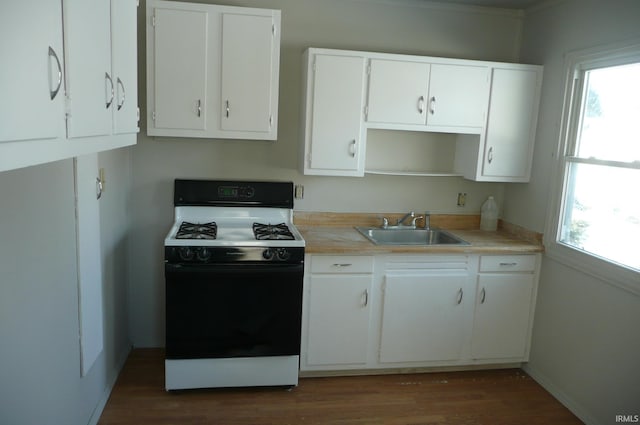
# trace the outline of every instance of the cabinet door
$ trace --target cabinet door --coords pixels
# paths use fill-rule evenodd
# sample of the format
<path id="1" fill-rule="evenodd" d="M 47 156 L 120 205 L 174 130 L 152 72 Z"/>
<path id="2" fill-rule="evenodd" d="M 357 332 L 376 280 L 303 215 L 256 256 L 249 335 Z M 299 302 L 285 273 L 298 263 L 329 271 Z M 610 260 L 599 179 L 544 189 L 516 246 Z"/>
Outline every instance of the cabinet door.
<path id="1" fill-rule="evenodd" d="M 64 7 L 66 90 L 69 101 L 69 112 L 67 120 L 67 136 L 70 138 L 107 135 L 111 133 L 112 125 L 112 109 L 114 105 L 115 87 L 111 69 L 110 22 L 110 0 L 64 0 Z"/>
<path id="2" fill-rule="evenodd" d="M 508 69 L 494 68 L 492 75 L 491 90 L 489 106 L 489 113 L 486 131 L 483 167 L 483 177 L 505 177 L 525 181 L 529 179 L 538 108 L 541 73 L 538 69 Z"/>
<path id="3" fill-rule="evenodd" d="M 380 355 L 380 362 L 417 362 L 455 360 L 460 358 L 468 331 L 469 318 L 467 305 L 472 297 L 472 287 L 466 274 L 424 274 L 403 275 L 387 274 L 385 279 Z"/>
<path id="4" fill-rule="evenodd" d="M 207 11 L 166 9 L 157 7 L 153 11 L 153 45 L 147 47 L 153 49 L 149 71 L 153 74 L 150 78 L 153 82 L 153 86 L 148 88 L 151 92 L 150 102 L 151 114 L 148 124 L 148 135 L 163 135 L 161 129 L 182 130 L 205 130 L 206 104 L 207 52 L 207 23 L 208 15 Z"/>
<path id="5" fill-rule="evenodd" d="M 137 73 L 137 43 L 132 41 L 137 39 L 137 0 L 111 0 L 111 26 L 112 72 L 115 88 L 115 95 L 113 111 L 113 134 L 138 133 Z"/>
<path id="6" fill-rule="evenodd" d="M 430 74 L 427 126 L 443 127 L 470 128 L 466 131 L 479 133 L 485 122 L 488 101 L 489 81 L 489 68 L 481 66 L 472 66 L 432 64 Z"/>
<path id="7" fill-rule="evenodd" d="M 529 335 L 532 294 L 534 283 L 534 274 L 481 274 L 479 278 L 472 341 L 472 355 L 474 359 L 509 358 L 522 359 L 525 355 Z"/>
<path id="8" fill-rule="evenodd" d="M 278 60 L 278 56 L 274 56 L 276 48 L 280 44 L 275 42 L 275 29 L 273 17 L 230 13 L 222 13 L 222 42 L 221 129 L 227 131 L 241 131 L 269 133 L 275 124 L 273 110 L 277 102 L 278 88 L 277 68 L 273 62 Z"/>
<path id="9" fill-rule="evenodd" d="M 367 122 L 402 124 L 426 124 L 427 97 L 429 80 L 430 65 L 425 63 L 390 60 L 372 59 L 370 63 Z"/>
<path id="10" fill-rule="evenodd" d="M 0 26 L 3 36 L 0 42 L 0 55 L 2 62 L 0 69 L 0 89 L 3 99 L 0 103 L 0 142 L 36 139 L 53 139 L 64 136 L 64 106 L 62 28 L 62 11 L 60 2 L 45 0 L 24 0 L 4 3 L 0 15 Z"/>
<path id="11" fill-rule="evenodd" d="M 332 365 L 365 364 L 367 360 L 367 352 L 369 321 L 370 312 L 369 301 L 371 290 L 372 279 L 371 275 L 325 275 L 321 276 L 313 275 L 310 279 L 307 365 Z"/>
<path id="12" fill-rule="evenodd" d="M 305 173 L 312 174 L 343 174 L 347 175 L 362 174 L 364 161 L 362 149 L 362 114 L 364 87 L 365 61 L 363 57 L 318 54 L 311 57 L 313 70 L 310 71 L 307 98 L 311 103 L 306 119 L 306 125 L 311 127 L 307 132 L 307 155 Z"/>

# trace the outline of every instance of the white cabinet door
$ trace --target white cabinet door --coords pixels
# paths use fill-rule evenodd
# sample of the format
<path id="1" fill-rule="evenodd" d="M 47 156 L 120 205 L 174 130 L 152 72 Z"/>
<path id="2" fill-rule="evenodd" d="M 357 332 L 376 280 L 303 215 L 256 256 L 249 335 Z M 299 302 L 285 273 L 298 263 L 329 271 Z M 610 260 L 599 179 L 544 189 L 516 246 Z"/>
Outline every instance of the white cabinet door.
<path id="1" fill-rule="evenodd" d="M 426 120 L 427 100 L 429 80 L 430 65 L 426 63 L 403 61 L 399 60 L 371 59 L 370 64 L 367 122 L 398 124 L 425 124 Z"/>
<path id="2" fill-rule="evenodd" d="M 137 11 L 137 0 L 111 0 L 111 38 L 112 76 L 115 87 L 115 96 L 113 110 L 113 134 L 119 134 L 138 133 L 138 108 L 137 59 Z"/>
<path id="3" fill-rule="evenodd" d="M 450 273 L 446 274 L 428 273 L 414 274 L 386 274 L 385 279 L 381 336 L 380 359 L 381 363 L 444 361 L 456 360 L 461 357 L 468 334 L 469 322 L 468 305 L 473 296 L 473 287 L 466 274 Z"/>
<path id="4" fill-rule="evenodd" d="M 364 57 L 326 54 L 316 54 L 311 51 L 306 66 L 308 67 L 305 109 L 305 132 L 304 173 L 324 175 L 364 175 L 364 160 L 362 123 L 364 91 L 365 61 Z"/>
<path id="5" fill-rule="evenodd" d="M 62 11 L 60 2 L 45 0 L 23 0 L 4 3 L 0 15 L 0 29 L 2 36 L 0 43 L 0 55 L 2 62 L 0 69 L 0 89 L 3 99 L 0 103 L 0 142 L 36 139 L 52 139 L 64 137 L 64 98 L 63 75 Z"/>
<path id="6" fill-rule="evenodd" d="M 494 68 L 492 74 L 491 91 L 483 157 L 482 177 L 489 178 L 502 178 L 506 181 L 529 181 L 536 126 L 541 83 L 541 67 L 532 67 L 528 69 Z"/>
<path id="7" fill-rule="evenodd" d="M 488 102 L 489 82 L 489 68 L 485 66 L 452 65 L 444 64 L 431 64 L 427 121 L 428 127 L 437 127 L 450 128 L 451 130 L 479 133 L 485 122 Z"/>
<path id="8" fill-rule="evenodd" d="M 367 363 L 367 354 L 370 311 L 369 305 L 372 281 L 371 275 L 311 275 L 310 284 L 308 311 L 308 342 L 306 362 L 309 366 L 326 365 L 362 365 Z"/>
<path id="9" fill-rule="evenodd" d="M 106 135 L 111 134 L 112 126 L 112 107 L 114 106 L 115 86 L 111 68 L 110 21 L 110 0 L 64 0 L 63 4 L 65 40 L 66 93 L 69 100 L 69 112 L 67 120 L 67 137 L 71 138 Z"/>
<path id="10" fill-rule="evenodd" d="M 147 35 L 154 41 L 147 44 L 148 54 L 148 79 L 154 83 L 148 89 L 148 135 L 167 135 L 161 130 L 189 130 L 193 133 L 204 133 L 207 110 L 206 90 L 207 86 L 207 52 L 208 34 L 207 27 L 208 15 L 206 11 L 186 9 L 169 9 L 162 7 L 154 7 L 152 13 L 150 30 Z"/>
<path id="11" fill-rule="evenodd" d="M 535 277 L 531 272 L 521 274 L 479 274 L 475 314 L 472 341 L 472 358 L 477 359 L 505 359 L 512 358 L 521 359 L 525 357 L 529 334 L 533 292 Z"/>
<path id="12" fill-rule="evenodd" d="M 273 17 L 231 13 L 222 13 L 222 42 L 221 129 L 225 131 L 242 131 L 269 134 L 276 126 L 274 114 L 277 108 L 278 88 L 278 67 L 276 62 L 280 56 L 275 54 L 279 47 L 275 37 L 276 29 Z M 276 139 L 275 131 L 270 138 Z"/>

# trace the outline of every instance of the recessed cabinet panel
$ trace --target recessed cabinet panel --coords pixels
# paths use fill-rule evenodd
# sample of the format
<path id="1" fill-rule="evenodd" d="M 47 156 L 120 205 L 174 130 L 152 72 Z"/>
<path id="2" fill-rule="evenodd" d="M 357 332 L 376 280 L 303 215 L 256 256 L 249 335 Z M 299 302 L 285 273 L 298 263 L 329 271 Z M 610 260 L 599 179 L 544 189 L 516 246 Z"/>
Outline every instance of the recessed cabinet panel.
<path id="1" fill-rule="evenodd" d="M 64 102 L 63 71 L 64 61 L 62 44 L 62 11 L 60 2 L 45 0 L 23 0 L 11 2 L 10 7 L 3 7 L 0 17 L 0 27 L 5 35 L 4 39 L 0 45 L 0 56 L 3 62 L 0 68 L 0 89 L 3 99 L 0 103 L 0 142 L 36 139 L 53 139 L 64 136 Z"/>
<path id="2" fill-rule="evenodd" d="M 309 140 L 307 153 L 311 174 L 323 174 L 326 169 L 328 174 L 337 170 L 361 173 L 361 129 L 364 86 L 364 71 L 365 59 L 361 57 L 317 54 L 312 59 L 311 84 L 312 90 L 310 101 L 310 119 L 307 123 Z"/>
<path id="3" fill-rule="evenodd" d="M 430 65 L 425 63 L 394 60 L 372 59 L 370 63 L 370 72 L 367 119 L 368 122 L 403 124 L 425 124 L 426 118 Z"/>
<path id="4" fill-rule="evenodd" d="M 111 67 L 111 51 L 110 36 L 111 32 L 109 0 L 64 0 L 64 9 L 66 76 L 66 91 L 70 107 L 67 124 L 67 136 L 71 138 L 108 135 L 112 130 L 112 118 L 116 89 Z"/>
<path id="5" fill-rule="evenodd" d="M 153 49 L 154 59 L 153 68 L 155 85 L 152 89 L 155 97 L 151 111 L 154 117 L 148 125 L 148 134 L 153 135 L 163 135 L 155 129 L 177 129 L 204 130 L 207 107 L 206 100 L 207 40 L 207 12 L 192 10 L 178 10 L 157 8 L 154 12 L 154 42 Z"/>
<path id="6" fill-rule="evenodd" d="M 535 131 L 539 94 L 539 77 L 540 73 L 536 70 L 495 68 L 492 74 L 491 93 L 484 151 L 483 177 L 504 177 L 528 180 L 531 166 L 531 158 Z"/>
<path id="7" fill-rule="evenodd" d="M 530 316 L 535 279 L 532 273 L 526 274 L 480 274 L 478 281 L 478 287 L 472 343 L 472 357 L 476 359 L 507 358 L 525 358 L 527 343 L 530 337 Z"/>
<path id="8" fill-rule="evenodd" d="M 489 68 L 485 66 L 477 66 L 432 64 L 431 66 L 427 115 L 427 125 L 437 127 L 463 127 L 476 128 L 478 134 L 483 126 L 486 116 L 489 85 Z"/>
<path id="9" fill-rule="evenodd" d="M 271 109 L 272 63 L 274 40 L 272 33 L 273 21 L 271 16 L 257 16 L 223 13 L 222 18 L 222 103 L 221 108 L 222 112 L 221 125 L 222 130 L 261 132 L 269 132 L 273 118 Z"/>
<path id="10" fill-rule="evenodd" d="M 439 273 L 435 272 L 431 274 L 424 273 L 408 274 L 387 274 L 385 280 L 380 352 L 380 363 L 437 361 L 456 360 L 461 357 L 469 323 L 467 306 L 472 297 L 472 290 L 466 274 Z"/>

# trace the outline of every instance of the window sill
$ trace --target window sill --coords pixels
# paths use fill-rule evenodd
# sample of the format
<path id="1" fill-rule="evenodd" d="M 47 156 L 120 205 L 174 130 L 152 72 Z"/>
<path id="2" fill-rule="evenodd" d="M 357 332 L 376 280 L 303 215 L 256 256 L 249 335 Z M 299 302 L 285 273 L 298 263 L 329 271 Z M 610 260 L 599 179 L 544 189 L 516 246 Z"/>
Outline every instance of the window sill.
<path id="1" fill-rule="evenodd" d="M 590 254 L 586 253 L 561 245 L 554 241 L 545 241 L 546 255 L 562 264 L 603 281 L 603 282 L 636 295 L 640 297 L 640 272 L 602 259 Z"/>

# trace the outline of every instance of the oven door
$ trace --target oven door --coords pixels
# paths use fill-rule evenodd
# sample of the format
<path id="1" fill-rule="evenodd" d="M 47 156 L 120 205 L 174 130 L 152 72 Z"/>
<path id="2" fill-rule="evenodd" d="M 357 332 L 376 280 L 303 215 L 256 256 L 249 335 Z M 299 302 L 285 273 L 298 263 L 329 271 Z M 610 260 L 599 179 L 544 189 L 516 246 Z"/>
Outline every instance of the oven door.
<path id="1" fill-rule="evenodd" d="M 303 264 L 264 264 L 229 263 L 231 264 L 185 265 L 165 264 L 166 292 L 166 359 L 221 358 L 294 355 L 300 355 L 300 345 L 303 275 Z"/>

